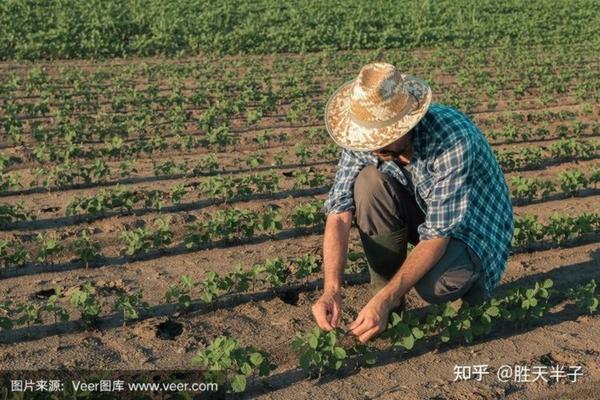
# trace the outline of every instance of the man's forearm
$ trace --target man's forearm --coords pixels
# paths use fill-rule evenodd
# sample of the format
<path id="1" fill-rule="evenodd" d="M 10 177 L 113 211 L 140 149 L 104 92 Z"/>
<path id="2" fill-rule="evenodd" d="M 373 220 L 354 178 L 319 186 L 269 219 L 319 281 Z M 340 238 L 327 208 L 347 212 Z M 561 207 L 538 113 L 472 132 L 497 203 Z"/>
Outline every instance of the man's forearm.
<path id="1" fill-rule="evenodd" d="M 343 280 L 343 273 L 348 245 L 349 233 L 352 221 L 352 212 L 344 212 L 337 214 L 330 214 L 327 218 L 324 235 L 323 246 L 324 291 L 339 291 Z"/>
<path id="2" fill-rule="evenodd" d="M 444 254 L 449 240 L 448 238 L 435 238 L 433 239 L 425 240 L 418 243 L 399 269 L 386 286 L 379 291 L 376 296 L 387 303 L 392 309 L 400 305 L 401 297 L 405 294 L 435 265 Z"/>

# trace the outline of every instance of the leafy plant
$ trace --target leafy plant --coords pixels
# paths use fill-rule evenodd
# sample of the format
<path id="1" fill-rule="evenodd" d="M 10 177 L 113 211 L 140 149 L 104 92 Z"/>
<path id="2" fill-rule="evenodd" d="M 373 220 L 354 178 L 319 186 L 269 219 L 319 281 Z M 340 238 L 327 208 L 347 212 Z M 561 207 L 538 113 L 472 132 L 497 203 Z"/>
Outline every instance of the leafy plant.
<path id="1" fill-rule="evenodd" d="M 56 287 L 54 293 L 48 299 L 44 307 L 44 311 L 52 314 L 56 324 L 59 321 L 66 321 L 69 319 L 69 315 L 67 311 L 63 307 L 58 304 L 58 300 L 62 293 L 62 288 Z"/>
<path id="2" fill-rule="evenodd" d="M 386 338 L 390 340 L 393 347 L 397 348 L 401 347 L 407 350 L 411 350 L 416 342 L 424 337 L 425 332 L 421 329 L 419 321 L 413 315 L 403 312 L 399 314 L 392 312 L 390 316 L 390 320 L 387 328 L 382 335 L 382 338 Z"/>
<path id="3" fill-rule="evenodd" d="M 201 373 L 203 380 L 210 382 L 214 382 L 220 385 L 227 385 L 228 389 L 237 393 L 246 391 L 248 377 L 261 376 L 266 376 L 277 367 L 270 362 L 267 354 L 250 346 L 245 347 L 240 345 L 237 340 L 223 336 L 220 336 L 211 342 L 207 348 L 198 352 L 192 359 L 192 363 L 203 368 Z"/>
<path id="4" fill-rule="evenodd" d="M 591 314 L 598 310 L 600 303 L 600 298 L 594 294 L 597 287 L 596 283 L 593 278 L 591 281 L 585 284 L 580 285 L 574 288 L 567 289 L 566 295 L 569 300 L 575 301 L 576 306 L 581 310 Z"/>
<path id="5" fill-rule="evenodd" d="M 143 313 L 148 311 L 149 307 L 149 304 L 143 300 L 143 289 L 139 289 L 132 294 L 122 293 L 116 300 L 113 309 L 122 313 L 123 319 L 123 326 L 125 326 L 127 321 L 138 319 Z"/>
<path id="6" fill-rule="evenodd" d="M 293 261 L 297 268 L 294 274 L 297 279 L 301 279 L 305 278 L 308 282 L 308 277 L 312 274 L 316 273 L 320 270 L 320 266 L 316 259 L 314 255 L 305 255 L 294 259 Z"/>
<path id="7" fill-rule="evenodd" d="M 87 270 L 90 261 L 98 260 L 102 256 L 100 250 L 100 244 L 97 242 L 93 242 L 90 237 L 87 230 L 82 230 L 79 236 L 74 240 L 70 243 L 69 247 L 85 264 Z"/>
<path id="8" fill-rule="evenodd" d="M 192 292 L 195 287 L 199 285 L 199 283 L 194 281 L 189 275 L 183 275 L 179 283 L 169 287 L 165 294 L 165 298 L 168 303 L 174 302 L 173 300 L 177 301 L 180 310 L 184 310 L 188 309 L 191 305 L 192 301 Z"/>
<path id="9" fill-rule="evenodd" d="M 51 236 L 44 232 L 37 235 L 36 240 L 38 244 L 38 252 L 36 256 L 36 262 L 41 263 L 48 263 L 52 264 L 52 258 L 63 250 L 63 246 L 59 243 L 57 239 Z"/>
<path id="10" fill-rule="evenodd" d="M 322 224 L 324 220 L 324 216 L 321 210 L 322 208 L 322 201 L 314 201 L 309 203 L 299 205 L 294 208 L 292 215 L 292 220 L 296 226 L 312 226 Z"/>
<path id="11" fill-rule="evenodd" d="M 337 371 L 343 366 L 348 357 L 346 350 L 337 344 L 339 337 L 345 333 L 339 327 L 328 332 L 325 332 L 316 327 L 306 334 L 297 333 L 292 343 L 292 348 L 299 354 L 300 360 L 300 365 L 305 372 L 310 376 L 317 374 L 319 378 L 325 371 Z"/>
<path id="12" fill-rule="evenodd" d="M 80 311 L 82 319 L 87 326 L 92 326 L 97 322 L 102 308 L 102 303 L 96 298 L 96 291 L 90 281 L 86 281 L 81 288 L 76 289 L 72 294 L 70 298 L 70 303 Z"/>
<path id="13" fill-rule="evenodd" d="M 559 174 L 560 183 L 561 189 L 570 195 L 573 196 L 581 189 L 587 185 L 587 180 L 584 175 L 581 171 L 574 170 L 572 171 L 564 171 Z"/>

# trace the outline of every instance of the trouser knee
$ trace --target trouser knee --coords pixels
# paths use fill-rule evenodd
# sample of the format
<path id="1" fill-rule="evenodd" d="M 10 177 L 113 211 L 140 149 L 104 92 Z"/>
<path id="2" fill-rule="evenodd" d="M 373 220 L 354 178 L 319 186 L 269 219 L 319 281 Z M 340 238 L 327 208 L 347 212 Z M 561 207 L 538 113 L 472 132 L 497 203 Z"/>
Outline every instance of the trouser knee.
<path id="1" fill-rule="evenodd" d="M 464 242 L 453 237 L 448 244 L 445 253 L 435 266 L 424 275 L 415 286 L 415 289 L 421 298 L 427 302 L 433 304 L 444 303 L 450 301 L 454 301 L 469 293 L 472 299 L 477 297 L 482 288 L 483 279 L 480 262 L 476 255 L 472 252 Z"/>
<path id="2" fill-rule="evenodd" d="M 374 165 L 370 165 L 363 168 L 359 173 L 355 181 L 354 188 L 355 217 L 358 228 L 363 232 L 368 235 L 387 233 L 393 232 L 403 227 L 405 223 L 398 210 L 398 187 L 399 183 L 394 181 L 392 177 L 380 171 Z"/>

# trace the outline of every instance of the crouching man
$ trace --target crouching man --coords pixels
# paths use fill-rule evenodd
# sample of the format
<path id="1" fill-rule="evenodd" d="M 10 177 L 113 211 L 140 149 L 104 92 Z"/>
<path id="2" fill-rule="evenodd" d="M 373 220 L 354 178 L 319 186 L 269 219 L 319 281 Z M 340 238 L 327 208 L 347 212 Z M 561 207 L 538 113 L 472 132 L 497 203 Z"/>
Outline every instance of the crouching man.
<path id="1" fill-rule="evenodd" d="M 373 295 L 350 326 L 351 332 L 364 343 L 386 329 L 390 311 L 403 307 L 404 296 L 412 287 L 427 303 L 440 303 L 460 298 L 471 303 L 489 299 L 505 268 L 513 231 L 512 207 L 505 179 L 489 144 L 481 132 L 465 114 L 451 107 L 431 102 L 432 93 L 427 83 L 415 77 L 402 74 L 391 64 L 375 63 L 363 66 L 357 78 L 341 86 L 328 101 L 326 108 L 326 127 L 333 140 L 343 148 L 334 181 L 323 209 L 327 215 L 323 244 L 324 292 L 313 305 L 312 312 L 318 325 L 326 331 L 338 326 L 341 312 L 341 289 L 351 224 L 354 217 L 368 263 Z M 407 258 L 407 243 L 416 245 Z"/>

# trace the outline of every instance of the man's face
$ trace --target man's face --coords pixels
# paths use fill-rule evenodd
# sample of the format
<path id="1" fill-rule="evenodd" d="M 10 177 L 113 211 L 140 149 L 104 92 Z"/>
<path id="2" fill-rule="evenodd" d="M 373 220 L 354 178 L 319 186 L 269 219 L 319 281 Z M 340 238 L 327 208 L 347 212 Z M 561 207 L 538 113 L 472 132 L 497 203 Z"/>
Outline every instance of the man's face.
<path id="1" fill-rule="evenodd" d="M 408 148 L 411 144 L 411 138 L 412 134 L 410 132 L 392 143 L 380 149 L 373 151 L 373 154 L 380 158 L 384 160 L 389 160 L 398 158 L 399 155 L 405 153 Z"/>

